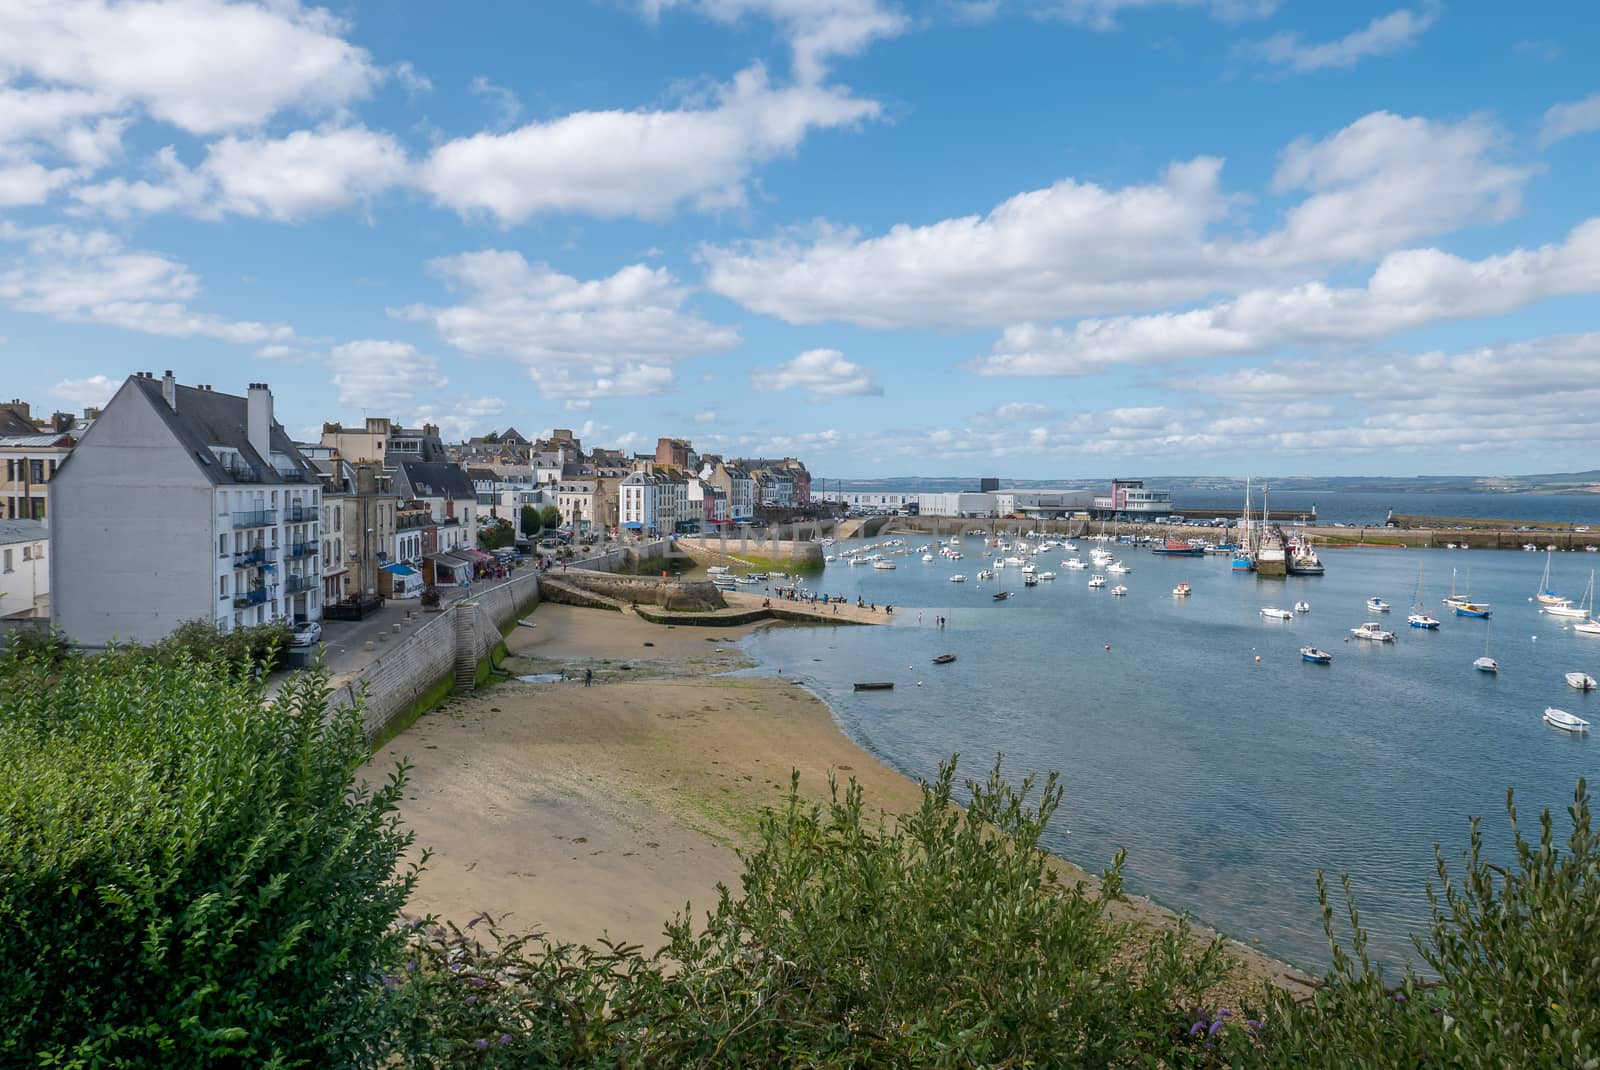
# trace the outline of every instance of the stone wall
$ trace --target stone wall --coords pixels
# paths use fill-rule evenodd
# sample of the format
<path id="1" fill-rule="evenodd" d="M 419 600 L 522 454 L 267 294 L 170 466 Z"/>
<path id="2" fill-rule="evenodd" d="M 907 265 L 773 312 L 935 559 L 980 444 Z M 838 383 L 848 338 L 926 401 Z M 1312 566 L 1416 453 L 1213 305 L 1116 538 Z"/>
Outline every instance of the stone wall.
<path id="1" fill-rule="evenodd" d="M 820 571 L 824 566 L 824 551 L 819 543 L 807 541 L 731 537 L 702 539 L 680 538 L 676 540 L 677 548 L 702 565 L 717 565 L 735 568 L 745 567 L 749 560 L 777 562 L 797 571 Z"/>
<path id="2" fill-rule="evenodd" d="M 704 610 L 726 608 L 719 590 L 709 580 L 688 581 L 638 576 L 624 576 L 582 569 L 569 569 L 565 571 L 552 570 L 551 576 L 568 585 L 621 602 L 657 605 L 667 609 Z"/>

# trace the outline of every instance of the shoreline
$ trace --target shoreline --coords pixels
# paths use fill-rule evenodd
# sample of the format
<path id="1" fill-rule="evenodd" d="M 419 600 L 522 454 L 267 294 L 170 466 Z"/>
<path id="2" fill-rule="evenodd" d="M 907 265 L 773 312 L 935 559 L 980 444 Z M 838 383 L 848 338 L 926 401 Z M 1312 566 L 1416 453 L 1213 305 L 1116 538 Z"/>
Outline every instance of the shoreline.
<path id="1" fill-rule="evenodd" d="M 539 929 L 560 940 L 592 944 L 603 937 L 656 949 L 666 921 L 688 905 L 697 915 L 715 903 L 719 883 L 737 890 L 740 871 L 737 849 L 753 840 L 763 808 L 779 805 L 797 768 L 803 798 L 824 802 L 830 775 L 860 782 L 869 808 L 892 815 L 920 805 L 921 785 L 848 736 L 829 703 L 797 680 L 759 672 L 737 643 L 765 624 L 718 629 L 662 626 L 600 610 L 544 604 L 532 615 L 537 627 L 514 629 L 507 666 L 524 675 L 566 674 L 566 682 L 502 682 L 475 693 L 453 696 L 375 754 L 365 769 L 376 780 L 403 758 L 413 765 L 400 813 L 431 857 L 410 907 L 464 924 L 482 911 L 505 919 L 510 930 Z M 1246 944 L 1225 937 L 1244 983 L 1290 983 L 1306 975 Z M 1156 928 L 1175 926 L 1178 914 L 1142 896 L 1112 907 L 1114 918 Z M 1062 880 L 1096 882 L 1094 876 L 1054 854 Z M 593 688 L 583 686 L 584 671 L 594 672 Z M 1190 921 L 1201 939 L 1213 931 Z"/>

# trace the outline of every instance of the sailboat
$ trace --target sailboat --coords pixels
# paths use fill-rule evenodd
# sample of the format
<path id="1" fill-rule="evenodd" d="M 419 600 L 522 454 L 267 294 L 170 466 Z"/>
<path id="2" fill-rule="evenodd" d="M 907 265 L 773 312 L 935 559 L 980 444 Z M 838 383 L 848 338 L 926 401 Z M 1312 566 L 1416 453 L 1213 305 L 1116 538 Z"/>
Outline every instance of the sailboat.
<path id="1" fill-rule="evenodd" d="M 1461 597 L 1450 601 L 1456 615 L 1484 619 L 1490 618 L 1489 603 L 1476 603 L 1471 601 L 1466 594 Z M 1470 570 L 1469 568 L 1467 583 L 1468 590 L 1470 593 Z"/>
<path id="2" fill-rule="evenodd" d="M 1595 577 L 1595 572 L 1591 569 L 1591 577 L 1584 596 L 1579 605 L 1575 607 L 1571 605 L 1570 600 L 1563 599 L 1560 604 L 1547 603 L 1543 608 L 1543 612 L 1556 616 L 1588 620 L 1593 612 L 1593 604 Z"/>
<path id="3" fill-rule="evenodd" d="M 1571 600 L 1556 594 L 1550 589 L 1549 580 L 1552 553 L 1547 549 L 1546 561 L 1542 578 L 1534 600 L 1547 607 L 1553 606 L 1566 607 L 1571 605 Z"/>
<path id="4" fill-rule="evenodd" d="M 1497 674 L 1499 670 L 1498 662 L 1489 655 L 1489 631 L 1486 625 L 1485 632 L 1485 648 L 1484 655 L 1476 659 L 1473 664 L 1476 669 L 1482 672 Z"/>
<path id="5" fill-rule="evenodd" d="M 1442 599 L 1442 603 L 1453 608 L 1468 601 L 1464 596 L 1457 596 L 1456 587 L 1457 570 L 1452 568 L 1452 581 L 1449 595 Z"/>
<path id="6" fill-rule="evenodd" d="M 1247 476 L 1244 512 L 1241 519 L 1239 547 L 1232 560 L 1232 570 L 1236 572 L 1247 572 L 1255 570 L 1255 561 L 1253 555 L 1254 544 L 1251 537 L 1251 520 L 1250 477 Z"/>
<path id="7" fill-rule="evenodd" d="M 1414 628 L 1430 630 L 1435 630 L 1439 628 L 1441 622 L 1422 612 L 1420 604 L 1423 575 L 1423 566 L 1419 561 L 1419 574 L 1412 612 L 1407 619 L 1409 625 Z"/>

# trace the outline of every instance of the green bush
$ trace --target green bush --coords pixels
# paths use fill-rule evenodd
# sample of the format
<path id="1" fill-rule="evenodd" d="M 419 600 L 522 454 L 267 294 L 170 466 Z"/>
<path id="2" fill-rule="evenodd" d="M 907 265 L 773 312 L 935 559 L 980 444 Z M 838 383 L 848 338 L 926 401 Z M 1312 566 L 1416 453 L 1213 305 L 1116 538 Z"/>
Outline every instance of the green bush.
<path id="1" fill-rule="evenodd" d="M 95 658 L 72 654 L 57 663 L 13 654 L 0 663 L 0 1011 L 0 1065 L 81 1067 L 200 1066 L 325 1067 L 375 1065 L 387 1050 L 392 999 L 381 980 L 404 950 L 393 922 L 416 877 L 397 865 L 410 840 L 394 816 L 404 771 L 374 791 L 354 784 L 354 772 L 367 756 L 358 709 L 329 713 L 325 673 L 298 674 L 269 703 L 258 672 L 191 652 L 178 641 L 162 651 L 114 650 Z"/>
<path id="2" fill-rule="evenodd" d="M 529 539 L 536 537 L 541 528 L 541 520 L 539 510 L 531 504 L 522 506 L 520 510 L 520 529 L 523 535 Z"/>
<path id="3" fill-rule="evenodd" d="M 546 505 L 540 511 L 540 520 L 543 529 L 552 530 L 559 528 L 562 524 L 562 519 L 559 509 L 554 505 Z"/>
<path id="4" fill-rule="evenodd" d="M 480 530 L 478 538 L 480 549 L 487 551 L 510 546 L 514 542 L 515 534 L 511 524 L 506 521 L 500 521 L 486 526 Z"/>
<path id="5" fill-rule="evenodd" d="M 276 668 L 284 652 L 289 649 L 293 631 L 288 623 L 280 621 L 236 628 L 230 632 L 223 633 L 210 621 L 197 620 L 183 623 L 165 640 L 155 645 L 152 650 L 169 656 L 182 653 L 201 661 L 220 661 L 234 664 L 247 663 L 258 665 L 266 672 Z"/>

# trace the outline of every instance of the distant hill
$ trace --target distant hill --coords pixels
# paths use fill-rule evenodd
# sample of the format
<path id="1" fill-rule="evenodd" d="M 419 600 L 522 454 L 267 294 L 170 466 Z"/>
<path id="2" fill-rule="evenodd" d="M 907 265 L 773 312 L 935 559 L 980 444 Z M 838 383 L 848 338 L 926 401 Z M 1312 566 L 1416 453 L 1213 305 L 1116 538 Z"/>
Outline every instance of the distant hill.
<path id="1" fill-rule="evenodd" d="M 1256 484 L 1269 484 L 1277 491 L 1355 491 L 1379 493 L 1600 493 L 1600 469 L 1580 472 L 1512 476 L 1428 475 L 1410 477 L 1260 476 L 1251 477 Z M 917 476 L 870 479 L 849 479 L 813 478 L 813 489 L 864 492 L 899 492 L 928 493 L 978 489 L 979 479 Z M 1245 481 L 1242 477 L 1176 476 L 1142 476 L 1149 486 L 1176 491 L 1242 491 Z M 1062 488 L 1108 489 L 1110 476 L 1091 479 L 1024 480 L 1000 478 L 1001 487 L 1021 489 Z"/>

